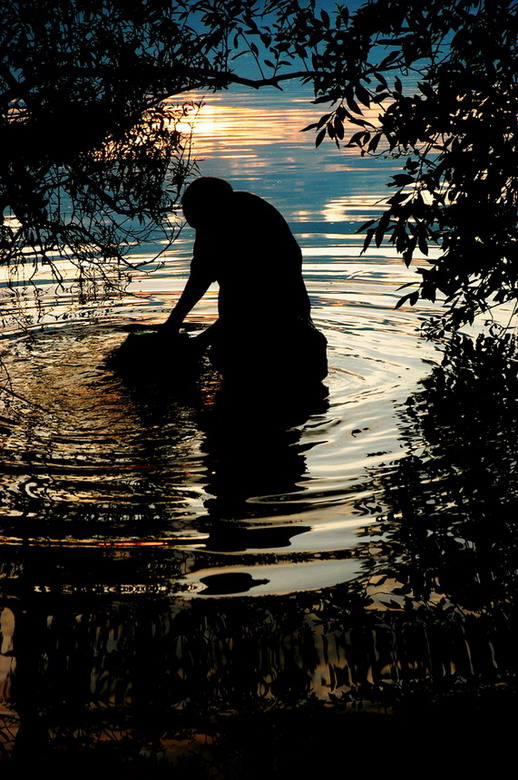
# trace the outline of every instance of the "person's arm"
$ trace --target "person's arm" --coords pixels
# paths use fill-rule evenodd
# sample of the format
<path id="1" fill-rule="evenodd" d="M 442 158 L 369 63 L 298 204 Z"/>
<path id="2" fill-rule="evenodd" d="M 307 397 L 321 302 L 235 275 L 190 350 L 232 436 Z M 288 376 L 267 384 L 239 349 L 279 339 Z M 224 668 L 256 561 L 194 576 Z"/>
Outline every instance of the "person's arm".
<path id="1" fill-rule="evenodd" d="M 189 277 L 179 300 L 166 321 L 160 328 L 160 332 L 164 334 L 173 334 L 177 333 L 183 321 L 187 315 L 195 305 L 203 296 L 212 282 L 214 281 L 203 260 L 195 255 L 191 264 L 191 269 Z"/>
<path id="2" fill-rule="evenodd" d="M 169 332 L 177 332 L 186 316 L 203 296 L 212 282 L 207 276 L 191 273 L 183 292 L 179 300 L 166 321 L 160 328 Z"/>

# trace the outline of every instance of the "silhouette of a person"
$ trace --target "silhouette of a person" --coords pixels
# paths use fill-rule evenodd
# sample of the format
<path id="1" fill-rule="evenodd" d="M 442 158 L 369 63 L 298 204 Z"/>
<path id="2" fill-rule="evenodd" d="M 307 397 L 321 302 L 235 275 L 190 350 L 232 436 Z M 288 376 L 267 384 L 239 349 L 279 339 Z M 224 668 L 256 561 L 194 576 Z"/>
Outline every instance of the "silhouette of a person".
<path id="1" fill-rule="evenodd" d="M 198 344 L 211 344 L 211 356 L 218 367 L 229 370 L 239 365 L 239 370 L 244 370 L 248 364 L 276 369 L 282 364 L 311 360 L 318 355 L 320 380 L 327 372 L 325 353 L 326 339 L 314 328 L 310 315 L 310 303 L 302 276 L 302 256 L 301 251 L 286 221 L 273 205 L 252 193 L 235 191 L 227 181 L 212 177 L 202 177 L 189 184 L 182 199 L 182 206 L 187 222 L 197 230 L 189 278 L 177 304 L 160 330 L 161 335 L 176 334 L 186 316 L 214 281 L 219 284 L 218 321 L 197 338 Z"/>

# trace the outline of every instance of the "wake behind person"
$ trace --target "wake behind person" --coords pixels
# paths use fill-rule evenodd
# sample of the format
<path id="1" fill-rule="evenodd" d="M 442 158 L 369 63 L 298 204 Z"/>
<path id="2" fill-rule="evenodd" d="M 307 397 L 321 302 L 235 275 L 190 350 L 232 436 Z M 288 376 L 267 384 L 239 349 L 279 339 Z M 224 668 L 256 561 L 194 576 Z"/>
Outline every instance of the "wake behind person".
<path id="1" fill-rule="evenodd" d="M 302 253 L 285 219 L 270 203 L 249 192 L 234 191 L 229 182 L 213 177 L 202 177 L 190 183 L 181 201 L 186 220 L 196 231 L 190 274 L 183 293 L 168 319 L 160 329 L 161 338 L 176 335 L 186 316 L 214 281 L 219 285 L 218 320 L 194 340 L 201 346 L 210 346 L 210 359 L 225 376 L 273 380 L 281 378 L 322 380 L 327 374 L 326 339 L 314 326 L 310 314 L 310 303 L 302 276 Z"/>

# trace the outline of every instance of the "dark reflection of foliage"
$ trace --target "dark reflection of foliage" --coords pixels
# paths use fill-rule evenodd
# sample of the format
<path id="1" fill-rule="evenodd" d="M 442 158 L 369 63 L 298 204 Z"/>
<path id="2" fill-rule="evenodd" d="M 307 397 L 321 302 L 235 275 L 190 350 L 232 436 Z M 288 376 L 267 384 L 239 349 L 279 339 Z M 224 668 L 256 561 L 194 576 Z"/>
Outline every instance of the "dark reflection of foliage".
<path id="1" fill-rule="evenodd" d="M 382 479 L 384 494 L 392 509 L 378 529 L 379 543 L 373 568 L 379 575 L 399 581 L 401 586 L 392 593 L 418 601 L 428 601 L 435 595 L 456 606 L 475 611 L 515 609 L 518 561 L 515 542 L 518 516 L 518 491 L 516 459 L 518 379 L 516 342 L 510 337 L 494 338 L 481 336 L 475 341 L 457 336 L 449 345 L 443 363 L 423 382 L 424 390 L 408 399 L 401 414 L 411 443 L 417 430 L 424 443 L 422 452 L 404 457 L 393 472 Z"/>
<path id="2" fill-rule="evenodd" d="M 342 716 L 343 740 L 356 733 L 355 746 L 367 746 L 373 735 L 362 732 L 367 722 L 359 716 L 362 708 L 381 715 L 396 703 L 419 705 L 422 714 L 436 697 L 444 696 L 446 716 L 451 713 L 446 700 L 453 689 L 457 694 L 457 707 L 464 716 L 493 700 L 491 692 L 477 705 L 483 686 L 503 679 L 517 667 L 509 650 L 510 632 L 487 618 L 442 614 L 378 614 L 366 611 L 361 587 L 357 586 L 280 598 L 170 602 L 143 596 L 139 600 L 76 594 L 57 598 L 28 591 L 19 602 L 10 601 L 16 618 L 14 652 L 18 661 L 9 699 L 21 718 L 20 728 L 11 720 L 16 736 L 15 753 L 21 761 L 41 762 L 65 755 L 103 758 L 103 750 L 125 762 L 141 759 L 146 767 L 177 762 L 189 746 L 191 767 L 199 762 L 220 763 L 225 776 L 240 777 L 239 770 L 232 774 L 232 761 L 239 757 L 247 762 L 259 749 L 262 730 L 270 731 L 279 751 L 261 757 L 261 767 L 273 768 L 306 751 L 293 745 L 297 725 L 308 734 L 308 745 L 315 746 L 313 733 L 325 740 L 322 723 L 330 724 L 323 705 L 315 696 L 321 686 L 330 697 L 335 717 Z M 344 743 L 325 743 L 330 762 L 343 760 Z M 390 720 L 373 724 L 383 732 L 393 727 Z M 208 737 L 215 743 L 202 752 L 199 745 Z M 246 723 L 255 729 L 247 735 L 240 725 Z M 496 698 L 493 708 L 506 701 L 505 695 Z M 495 670 L 495 659 L 510 666 Z"/>

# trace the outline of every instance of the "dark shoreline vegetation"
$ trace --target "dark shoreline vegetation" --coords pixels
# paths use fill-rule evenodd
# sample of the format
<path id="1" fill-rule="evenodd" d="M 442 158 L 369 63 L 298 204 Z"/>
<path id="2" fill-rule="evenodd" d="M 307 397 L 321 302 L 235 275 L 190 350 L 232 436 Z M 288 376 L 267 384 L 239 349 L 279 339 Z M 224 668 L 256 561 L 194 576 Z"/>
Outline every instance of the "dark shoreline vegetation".
<path id="1" fill-rule="evenodd" d="M 443 768 L 453 750 L 459 769 L 478 768 L 479 757 L 512 750 L 517 673 L 517 346 L 511 327 L 473 338 L 455 332 L 499 303 L 516 304 L 517 199 L 515 110 L 518 26 L 516 2 L 429 1 L 375 0 L 347 9 L 318 9 L 288 0 L 264 4 L 225 0 L 192 2 L 79 0 L 0 2 L 5 31 L 0 34 L 0 142 L 10 153 L 0 163 L 0 266 L 50 269 L 59 283 L 63 257 L 75 264 L 80 302 L 104 285 L 108 295 L 132 269 L 127 249 L 158 231 L 171 240 L 178 232 L 175 212 L 183 186 L 196 169 L 180 127 L 186 109 L 170 103 L 192 88 L 276 85 L 296 76 L 311 84 L 326 113 L 312 126 L 319 146 L 325 139 L 369 155 L 391 155 L 402 162 L 386 212 L 363 226 L 366 247 L 391 242 L 407 264 L 424 263 L 418 285 L 402 301 L 447 299 L 434 331 L 446 335 L 443 359 L 397 409 L 407 451 L 392 469 L 367 467 L 361 477 L 371 494 L 380 497 L 376 523 L 363 528 L 353 549 L 325 552 L 323 560 L 351 561 L 359 570 L 347 583 L 277 596 L 252 594 L 259 581 L 244 573 L 209 574 L 193 599 L 182 582 L 185 572 L 225 564 L 230 550 L 238 567 L 249 548 L 264 565 L 284 561 L 282 548 L 305 527 L 256 528 L 237 520 L 249 496 L 292 492 L 306 469 L 299 422 L 329 402 L 323 394 L 306 409 L 282 408 L 276 420 L 253 419 L 257 446 L 242 456 L 244 406 L 231 409 L 208 375 L 165 390 L 159 377 L 128 378 L 128 393 L 147 426 L 178 428 L 194 419 L 199 427 L 210 497 L 198 525 L 209 538 L 197 551 L 166 543 L 138 546 L 139 535 L 152 526 L 157 536 L 169 519 L 143 502 L 133 510 L 55 502 L 42 491 L 2 496 L 1 619 L 0 667 L 6 671 L 0 720 L 0 761 L 24 770 L 51 769 L 55 777 L 116 774 L 129 777 L 282 777 L 298 772 Z M 388 104 L 376 127 L 368 110 Z M 37 317 L 25 321 L 21 307 L 20 328 L 38 327 Z M 0 435 L 10 435 L 11 419 L 0 419 Z M 41 463 L 28 452 L 27 463 L 37 474 Z M 306 562 L 306 552 L 289 559 Z"/>

